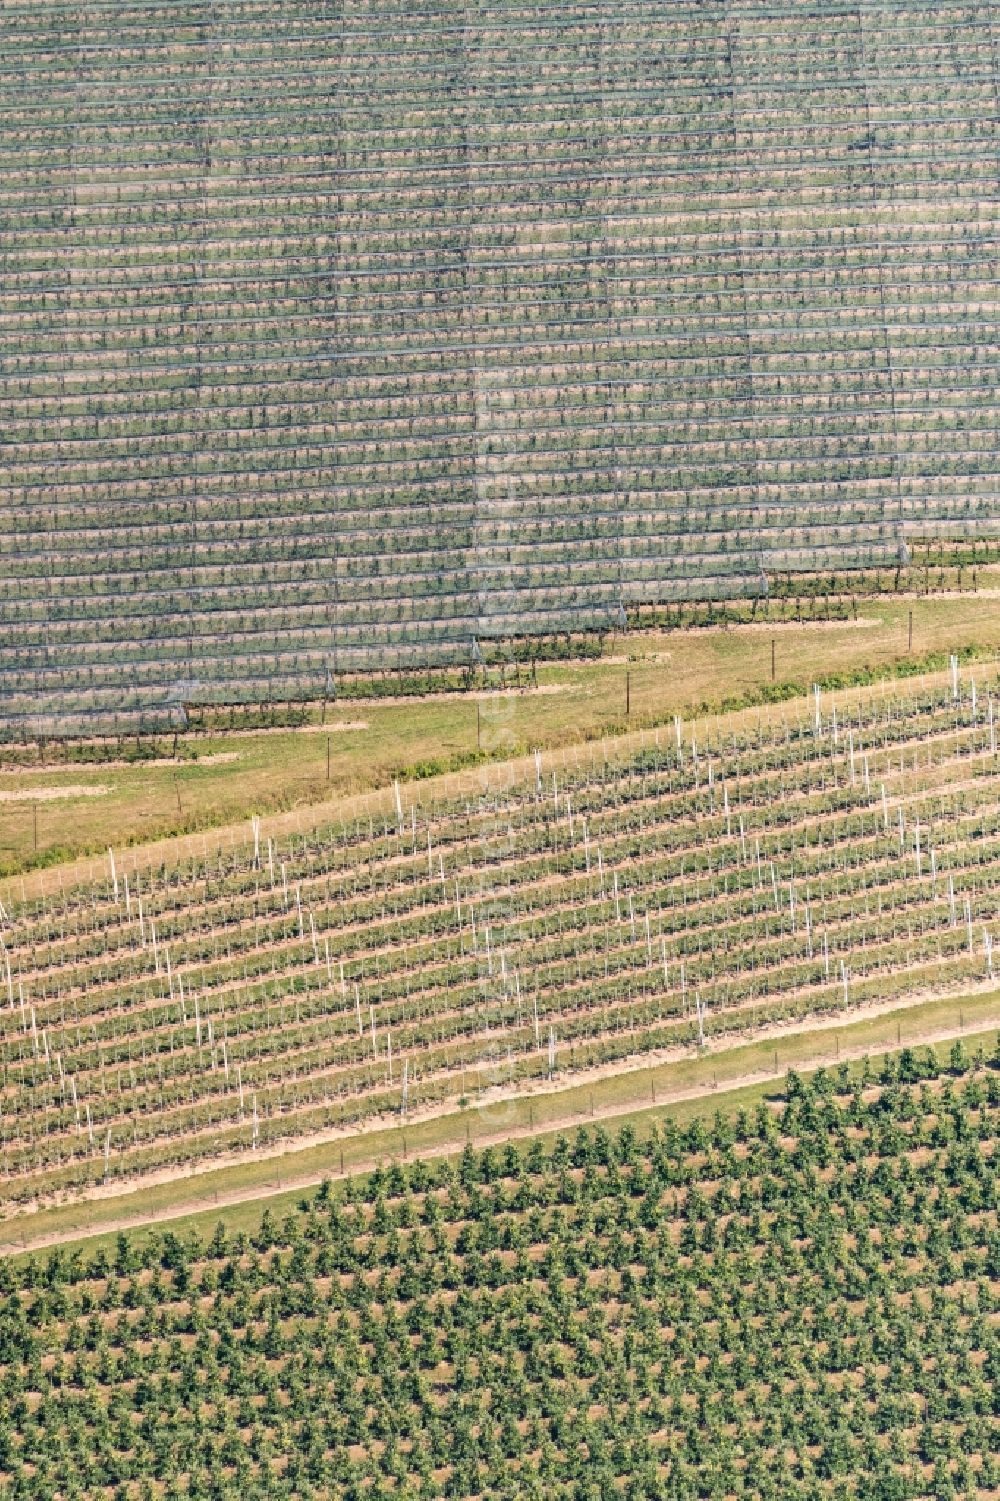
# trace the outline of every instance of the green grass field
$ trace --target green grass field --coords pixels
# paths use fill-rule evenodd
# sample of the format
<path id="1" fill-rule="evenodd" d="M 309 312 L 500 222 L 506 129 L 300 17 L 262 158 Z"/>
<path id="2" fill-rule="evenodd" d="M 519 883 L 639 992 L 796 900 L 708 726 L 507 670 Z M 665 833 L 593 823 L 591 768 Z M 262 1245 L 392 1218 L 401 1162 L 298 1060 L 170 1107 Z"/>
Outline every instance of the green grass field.
<path id="1" fill-rule="evenodd" d="M 1000 612 L 991 596 L 863 601 L 857 622 L 706 629 L 679 633 L 649 632 L 616 639 L 605 660 L 539 666 L 537 690 L 388 702 L 356 702 L 328 711 L 325 733 L 315 709 L 312 728 L 182 738 L 176 763 L 169 759 L 170 741 L 164 741 L 162 764 L 147 762 L 18 767 L 0 749 L 0 877 L 79 855 L 243 820 L 252 812 L 276 812 L 387 785 L 394 777 L 462 764 L 479 753 L 498 760 L 534 747 L 562 746 L 632 724 L 649 723 L 749 698 L 771 686 L 773 640 L 776 683 L 805 693 L 813 681 L 871 670 L 893 675 L 933 655 L 970 648 L 1000 652 Z M 910 609 L 914 618 L 912 654 L 908 651 Z"/>

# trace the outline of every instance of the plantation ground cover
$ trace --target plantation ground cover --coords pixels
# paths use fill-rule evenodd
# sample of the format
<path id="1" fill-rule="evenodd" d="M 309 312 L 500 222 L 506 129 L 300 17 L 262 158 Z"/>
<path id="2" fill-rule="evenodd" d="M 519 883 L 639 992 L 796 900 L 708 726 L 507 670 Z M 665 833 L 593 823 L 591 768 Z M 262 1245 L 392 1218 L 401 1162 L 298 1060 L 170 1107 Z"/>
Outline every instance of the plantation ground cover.
<path id="1" fill-rule="evenodd" d="M 322 694 L 330 671 L 472 659 L 474 640 L 609 625 L 621 609 L 768 596 L 775 575 L 805 572 L 811 589 L 852 568 L 905 568 L 909 541 L 997 535 L 996 46 L 988 8 L 887 2 L 862 13 L 833 3 L 607 0 L 475 0 L 457 27 L 449 7 L 345 0 L 328 9 L 302 0 L 63 4 L 7 6 L 3 39 L 0 337 L 6 466 L 0 479 L 0 644 L 5 725 L 151 712 L 170 718 L 182 698 L 271 700 Z"/>
<path id="2" fill-rule="evenodd" d="M 232 1229 L 255 1230 L 265 1206 L 276 1214 L 292 1208 L 319 1183 L 367 1173 L 388 1163 L 452 1156 L 469 1144 L 478 1149 L 524 1139 L 551 1141 L 555 1135 L 600 1120 L 611 1130 L 628 1123 L 643 1136 L 668 1107 L 670 1118 L 682 1124 L 720 1112 L 727 1117 L 771 1099 L 789 1067 L 799 1071 L 846 1066 L 852 1079 L 885 1060 L 876 1050 L 927 1049 L 943 1057 L 957 1037 L 970 1053 L 991 1053 L 1000 1041 L 1000 992 L 944 1002 L 924 1002 L 851 1021 L 818 1019 L 793 1031 L 770 1031 L 750 1041 L 723 1043 L 678 1060 L 649 1064 L 636 1059 L 567 1087 L 561 1080 L 535 1083 L 528 1092 L 476 1098 L 475 1106 L 415 1115 L 389 1126 L 374 1122 L 305 1147 L 278 1147 L 220 1165 L 195 1168 L 183 1178 L 166 1176 L 159 1182 L 100 1184 L 72 1202 L 7 1218 L 0 1229 L 0 1254 L 22 1257 L 60 1245 L 110 1246 L 123 1230 L 138 1244 L 164 1223 L 176 1232 L 212 1230 L 221 1215 Z"/>
<path id="3" fill-rule="evenodd" d="M 0 1117 L 7 1202 L 144 1172 L 182 1171 L 192 1162 L 458 1099 L 469 1091 L 517 1085 L 777 1025 L 964 990 L 992 979 L 997 870 L 996 708 L 985 684 L 963 675 L 916 691 L 872 691 L 849 707 L 822 700 L 806 717 L 671 727 L 622 748 L 593 745 L 581 755 L 493 769 L 480 792 L 417 806 L 410 788 L 385 809 L 278 841 L 247 830 L 239 848 L 151 868 L 107 863 L 99 882 L 12 907 L 4 926 Z"/>
<path id="4" fill-rule="evenodd" d="M 544 1145 L 512 1143 L 452 1162 L 391 1164 L 362 1181 L 323 1187 L 296 1212 L 264 1218 L 252 1232 L 155 1233 L 144 1242 L 2 1263 L 0 1465 L 4 1498 L 293 1497 L 533 1497 L 572 1501 L 730 1496 L 942 1501 L 999 1494 L 1000 1246 L 996 1160 L 1000 1130 L 1000 1054 L 972 1059 L 957 1045 L 948 1061 L 911 1049 L 852 1079 L 847 1067 L 788 1077 L 782 1101 L 683 1125 L 665 1117 L 641 1140 L 633 1129 L 586 1128 Z"/>
<path id="5" fill-rule="evenodd" d="M 177 764 L 114 765 L 110 778 L 105 757 L 120 761 L 121 746 L 75 746 L 69 763 L 44 769 L 50 753 L 43 747 L 0 749 L 0 788 L 20 791 L 81 784 L 110 785 L 104 797 L 61 801 L 57 811 L 31 800 L 0 806 L 0 875 L 96 850 L 243 819 L 249 809 L 262 813 L 360 791 L 433 766 L 445 767 L 477 754 L 505 758 L 520 748 L 557 746 L 624 727 L 628 671 L 631 724 L 656 721 L 677 713 L 702 712 L 771 689 L 771 640 L 775 640 L 775 675 L 782 692 L 807 692 L 812 682 L 883 669 L 890 674 L 955 650 L 1000 650 L 1000 611 L 980 596 L 902 601 L 864 600 L 857 621 L 701 630 L 632 632 L 607 647 L 616 660 L 539 665 L 538 691 L 474 700 L 470 696 L 327 706 L 326 719 L 365 727 L 331 733 L 329 782 L 322 731 L 181 736 Z M 154 748 L 154 762 L 170 758 L 173 738 L 165 737 Z M 909 611 L 914 621 L 912 659 L 909 652 Z M 309 720 L 319 724 L 322 710 L 313 705 Z"/>

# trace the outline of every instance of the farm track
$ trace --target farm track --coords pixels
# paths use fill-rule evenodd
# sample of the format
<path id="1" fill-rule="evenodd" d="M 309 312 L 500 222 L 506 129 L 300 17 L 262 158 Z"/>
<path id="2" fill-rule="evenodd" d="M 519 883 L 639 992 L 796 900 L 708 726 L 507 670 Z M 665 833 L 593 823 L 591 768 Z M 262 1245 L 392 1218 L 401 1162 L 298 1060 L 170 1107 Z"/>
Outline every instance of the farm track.
<path id="1" fill-rule="evenodd" d="M 943 793 L 951 797 L 983 788 L 985 773 L 963 779 L 951 775 L 965 756 L 954 762 L 944 759 L 905 770 L 894 768 L 883 774 L 895 807 L 922 805 L 931 794 Z M 526 879 L 521 874 L 528 862 L 545 867 L 551 858 L 549 852 L 541 850 L 515 864 L 520 878 L 515 890 L 530 905 L 532 895 L 567 885 L 567 874 L 550 872 Z M 838 810 L 808 811 L 782 826 L 782 836 L 794 843 L 797 836 L 818 828 L 834 828 L 844 814 Z M 199 903 L 199 911 L 209 919 L 188 932 L 207 940 L 218 940 L 232 932 L 232 924 L 212 924 L 211 911 L 224 911 L 230 899 L 225 896 L 207 897 Z M 588 880 L 583 896 L 572 896 L 546 906 L 548 916 L 558 916 L 596 906 L 608 898 L 594 894 L 593 882 Z M 652 795 L 628 798 L 628 813 L 641 816 L 643 812 L 659 812 L 657 823 L 666 829 L 670 816 L 663 811 L 672 798 Z M 343 937 L 385 928 L 387 938 L 391 936 L 393 918 L 385 916 L 337 923 L 335 932 Z M 330 875 L 302 876 L 296 882 L 296 890 L 307 898 L 324 895 L 323 887 L 329 888 Z M 282 937 L 268 933 L 268 954 L 292 953 L 301 948 L 302 938 L 294 935 Z M 825 790 L 821 787 L 798 787 L 792 790 L 782 789 L 783 806 L 802 804 Z M 412 866 L 414 856 L 405 850 L 380 861 L 382 870 L 391 871 Z M 958 816 L 971 819 L 997 813 L 1000 803 L 981 802 Z M 683 861 L 703 847 L 703 836 L 701 842 L 670 846 L 670 855 Z M 742 787 L 756 787 L 756 781 L 747 773 L 730 777 L 727 784 L 738 793 Z M 699 871 L 695 870 L 691 906 L 696 911 L 712 901 L 698 892 Z M 174 971 L 182 980 L 201 967 L 187 959 L 178 964 L 175 956 Z M 923 774 L 920 787 L 911 789 L 894 785 L 897 777 L 905 781 L 906 774 L 915 775 L 918 769 Z M 62 971 L 48 963 L 36 965 L 36 974 L 43 980 L 54 978 Z M 274 907 L 262 919 L 273 923 L 288 919 L 291 909 L 287 906 L 282 910 Z M 630 836 L 613 834 L 602 846 L 612 856 L 616 856 L 616 841 L 628 842 Z M 641 869 L 643 862 L 655 862 L 656 852 L 650 852 L 629 860 L 630 870 Z M 416 897 L 426 888 L 437 895 L 437 877 L 411 887 Z M 896 754 L 915 749 L 922 742 L 912 739 L 892 746 Z M 68 989 L 62 992 L 65 999 L 86 992 L 91 986 L 85 980 L 77 990 Z M 431 814 L 427 823 L 428 831 L 438 836 L 442 823 Z M 880 894 L 888 894 L 901 885 L 901 878 L 877 888 Z M 717 812 L 708 810 L 703 821 L 708 831 L 717 821 Z M 356 887 L 352 894 L 354 901 L 378 894 L 373 887 L 368 894 Z M 459 868 L 454 878 L 468 880 L 475 872 L 470 868 Z M 380 951 L 391 957 L 397 951 L 391 942 L 382 942 Z M 70 955 L 61 968 L 79 967 L 81 960 Z M 590 827 L 594 832 L 596 844 L 601 831 L 593 816 Z M 577 870 L 571 876 L 579 886 L 583 881 L 583 871 Z M 241 919 L 238 931 L 249 931 L 250 919 Z M 935 741 L 937 747 L 947 747 L 948 735 Z M 427 944 L 435 947 L 441 939 L 429 936 Z M 327 936 L 327 930 L 319 926 L 317 937 Z M 163 934 L 161 922 L 161 942 L 169 940 L 169 933 Z M 406 943 L 406 950 L 412 953 L 412 942 Z M 722 904 L 726 899 L 718 895 L 715 899 Z M 655 825 L 645 827 L 647 834 Z M 674 800 L 682 801 L 679 793 Z"/>
<path id="2" fill-rule="evenodd" d="M 646 1495 L 666 1493 L 677 1438 L 698 1456 L 684 1467 L 694 1489 L 707 1473 L 733 1489 L 728 1443 L 740 1446 L 734 1493 L 747 1497 L 768 1488 L 792 1501 L 834 1494 L 833 1486 L 796 1485 L 787 1454 L 804 1430 L 798 1382 L 805 1367 L 811 1425 L 802 1463 L 818 1470 L 829 1455 L 838 1491 L 869 1465 L 929 1482 L 927 1406 L 944 1396 L 968 1495 L 995 1497 L 1000 1479 L 989 1380 L 998 1351 L 997 1158 L 1000 1054 L 972 1061 L 967 1054 L 899 1059 L 902 1086 L 889 1058 L 875 1080 L 848 1066 L 793 1084 L 761 1110 L 759 1090 L 744 1092 L 739 1110 L 715 1122 L 679 1105 L 677 1120 L 653 1110 L 616 1133 L 599 1125 L 520 1148 L 463 1152 L 458 1163 L 395 1160 L 367 1181 L 227 1210 L 223 1224 L 209 1212 L 167 1234 L 104 1235 L 68 1255 L 9 1259 L 7 1317 L 20 1328 L 4 1377 L 27 1394 L 73 1359 L 91 1453 L 115 1453 L 103 1420 L 125 1414 L 138 1432 L 129 1448 L 138 1469 L 154 1469 L 160 1432 L 138 1426 L 152 1399 L 144 1375 L 168 1376 L 175 1396 L 170 1432 L 180 1446 L 199 1416 L 234 1424 L 245 1483 L 254 1483 L 261 1437 L 281 1465 L 302 1459 L 304 1426 L 325 1406 L 325 1433 L 308 1448 L 314 1470 L 327 1465 L 339 1485 L 347 1464 L 362 1487 L 387 1466 L 383 1414 L 433 1437 L 432 1464 L 418 1463 L 437 1491 L 486 1498 L 538 1468 L 535 1420 L 557 1392 L 574 1399 L 588 1452 L 556 1433 L 540 1488 L 565 1474 L 592 1478 L 592 1447 L 603 1454 L 629 1421 L 640 1424 Z M 515 1391 L 520 1401 L 490 1480 L 481 1477 L 492 1456 L 468 1452 L 452 1415 L 470 1376 L 492 1413 Z M 57 1441 L 72 1429 L 61 1404 L 12 1403 L 7 1468 L 31 1476 L 40 1424 L 67 1479 L 77 1470 Z M 626 1352 L 682 1399 L 666 1412 L 656 1395 L 606 1381 L 608 1371 L 631 1369 Z M 906 1400 L 891 1441 L 872 1450 L 862 1427 L 899 1396 Z M 382 1399 L 378 1417 L 363 1428 L 332 1398 L 367 1393 Z M 624 1448 L 607 1468 L 610 1489 L 636 1472 Z M 195 1490 L 209 1467 L 197 1442 L 185 1456 Z M 241 1397 L 270 1378 L 269 1401 L 241 1407 Z M 852 1448 L 831 1444 L 837 1426 Z"/>
<path id="3" fill-rule="evenodd" d="M 376 788 L 315 799 L 306 806 L 267 815 L 261 819 L 262 834 L 279 838 L 305 834 L 335 817 L 342 821 L 385 812 L 392 803 L 392 788 L 389 782 Z M 221 826 L 134 845 L 127 851 L 128 868 L 134 871 L 232 852 L 246 843 L 246 820 L 242 819 Z M 479 796 L 506 781 L 521 781 L 533 770 L 533 756 L 523 753 L 472 768 L 441 773 L 407 789 L 408 800 L 430 805 L 458 796 Z M 0 897 L 9 903 L 51 897 L 66 887 L 101 881 L 106 870 L 105 861 L 84 855 L 61 865 L 0 879 Z M 620 756 L 640 750 L 671 732 L 664 722 L 658 727 L 641 726 L 627 732 L 617 726 L 611 734 L 597 735 L 571 745 L 559 745 L 544 752 L 545 767 L 579 767 L 593 761 L 599 745 L 611 742 Z M 762 708 L 756 706 L 727 712 L 725 724 L 744 732 L 763 719 L 784 725 L 804 712 L 802 698 Z M 886 682 L 840 690 L 838 700 L 853 706 L 864 705 L 887 693 Z M 933 690 L 947 682 L 948 673 L 934 669 L 907 680 L 909 687 Z M 685 718 L 685 732 L 706 733 L 721 720 L 709 711 Z M 888 684 L 890 691 L 898 691 L 897 684 Z"/>
<path id="4" fill-rule="evenodd" d="M 163 1223 L 314 1188 L 323 1179 L 336 1180 L 361 1174 L 400 1156 L 402 1140 L 428 1122 L 452 1122 L 452 1128 L 444 1140 L 415 1146 L 414 1155 L 425 1159 L 455 1154 L 470 1139 L 477 1149 L 573 1129 L 594 1120 L 607 1121 L 694 1100 L 711 1100 L 713 1109 L 726 1110 L 726 1097 L 755 1087 L 784 1081 L 788 1068 L 758 1069 L 726 1078 L 722 1086 L 708 1081 L 692 1086 L 649 1088 L 648 1079 L 658 1068 L 686 1056 L 679 1048 L 575 1073 L 573 1084 L 563 1090 L 557 1082 L 539 1082 L 529 1092 L 487 1094 L 480 1107 L 486 1116 L 511 1104 L 537 1103 L 557 1107 L 537 1122 L 516 1121 L 494 1131 L 472 1130 L 478 1110 L 449 1107 L 416 1111 L 403 1123 L 390 1128 L 380 1119 L 363 1122 L 353 1129 L 322 1132 L 262 1149 L 253 1159 L 275 1163 L 275 1181 L 191 1195 L 161 1209 L 143 1208 L 142 1195 L 154 1188 L 246 1166 L 246 1153 L 145 1175 L 138 1182 L 94 1187 L 74 1197 L 73 1210 L 89 1205 L 113 1206 L 136 1196 L 134 1213 L 104 1216 L 36 1236 L 29 1233 L 33 1217 L 57 1207 L 40 1201 L 32 1211 L 0 1220 L 0 1256 L 40 1250 L 144 1226 Z M 751 1044 L 779 1041 L 790 1036 L 819 1039 L 824 1033 L 839 1033 L 835 1048 L 820 1047 L 794 1059 L 796 1069 L 806 1072 L 870 1056 L 871 1044 L 850 1042 L 850 1031 L 875 1018 L 906 1014 L 914 1005 L 938 998 L 928 992 L 896 1005 L 868 1006 L 848 1016 L 815 1017 L 734 1036 L 727 1046 L 697 1055 L 719 1067 L 727 1056 Z M 295 1154 L 389 1135 L 385 1148 L 373 1147 L 341 1171 L 332 1153 L 320 1167 L 296 1174 Z M 905 1047 L 918 1048 L 953 1041 L 959 1033 L 956 1024 L 957 998 L 953 998 L 949 1022 L 905 1032 Z M 608 1079 L 635 1080 L 633 1099 L 590 1104 L 591 1091 Z M 1000 1003 L 990 1015 L 974 1017 L 972 1036 L 1000 1031 Z M 580 1099 L 579 1108 L 559 1109 L 562 1097 Z M 984 984 L 966 995 L 993 993 L 994 987 Z M 5 1229 L 20 1228 L 17 1239 L 2 1239 Z"/>
<path id="5" fill-rule="evenodd" d="M 843 1020 L 849 1025 L 855 1011 L 837 1012 L 831 1021 L 829 1009 L 815 1012 L 816 991 L 806 987 L 785 991 L 781 1005 L 796 1008 L 796 1020 L 762 1028 L 756 1019 L 769 1008 L 755 999 L 738 1001 L 713 1018 L 713 1042 L 725 1037 L 729 1048 L 738 1047 L 745 1037 L 780 1036 L 794 1030 L 807 1031 Z M 397 1028 L 397 1042 L 419 1066 L 424 1087 L 450 1082 L 455 1087 L 467 1069 L 477 1073 L 483 1064 L 475 1055 L 457 1064 L 453 1059 L 464 1038 L 460 1030 L 443 1040 L 438 1035 L 423 1039 L 419 1015 L 407 1029 Z M 282 1074 L 315 1057 L 317 1061 L 306 1073 L 312 1088 L 339 1084 L 339 1092 L 360 1090 L 368 1066 L 357 1061 L 340 1066 L 324 1062 L 326 1051 L 314 1036 L 306 1044 L 281 1048 L 281 1071 L 272 1075 L 270 1068 L 257 1079 L 261 1102 L 281 1100 L 275 1093 Z M 584 994 L 584 982 L 560 986 L 563 1009 L 563 1037 L 585 1057 L 605 1044 L 615 1048 L 625 1032 L 642 1038 L 626 1003 L 605 1003 L 601 1010 L 602 1025 L 576 1034 L 572 1026 L 578 1016 L 588 1017 L 588 1007 L 568 1009 L 568 1003 L 576 993 Z M 910 959 L 909 970 L 911 989 L 906 1001 L 859 1008 L 857 1014 L 876 1015 L 936 998 L 941 992 L 923 986 L 922 978 L 941 976 L 941 955 Z M 653 1046 L 619 1056 L 616 1062 L 597 1070 L 596 1078 L 647 1066 L 650 1060 L 682 1057 L 688 1045 L 684 1041 L 672 1047 Z M 690 1012 L 658 1010 L 659 1030 L 670 1026 L 682 1034 L 690 1032 L 694 1022 Z M 217 1135 L 211 1125 L 183 1132 L 191 1154 L 201 1140 L 210 1147 Z M 170 1140 L 169 1121 L 175 1115 L 182 1123 L 186 1104 L 180 1103 L 171 1110 L 159 1112 L 161 1145 Z M 509 1026 L 508 1041 L 530 1052 L 530 1025 Z M 125 1092 L 125 1066 L 102 1068 L 102 1078 L 118 1079 L 119 1100 Z M 969 995 L 991 989 L 991 982 L 952 984 L 952 992 Z M 460 1018 L 462 1013 L 437 1009 L 427 1020 L 435 1027 Z M 585 1063 L 570 1062 L 574 1077 L 589 1077 L 593 1070 Z M 202 1050 L 186 1049 L 192 1069 L 202 1068 Z M 127 1117 L 121 1113 L 107 1117 L 110 1127 L 127 1126 Z M 228 1088 L 219 1083 L 209 1098 L 219 1103 L 224 1099 Z M 129 1095 L 133 1110 L 142 1099 L 133 1080 Z M 354 1040 L 353 1025 L 347 1025 L 339 1040 Z M 869 964 L 879 959 L 871 944 L 866 952 Z M 741 1020 L 749 1017 L 751 1025 L 740 1032 Z M 363 1119 L 356 1129 L 366 1128 Z M 345 1012 L 348 1024 L 354 1018 Z M 537 1075 L 531 1087 L 538 1087 Z"/>
<path id="6" fill-rule="evenodd" d="M 917 802 L 933 789 L 930 773 L 936 765 L 940 770 L 940 779 L 949 794 L 971 790 L 981 784 L 982 775 L 957 780 L 948 776 L 949 760 L 944 756 L 936 762 L 914 763 L 913 768 L 893 767 L 892 754 L 903 758 L 906 752 L 915 752 L 926 745 L 926 739 L 916 735 L 894 741 L 887 754 L 889 763 L 883 779 L 893 788 L 894 802 Z M 666 801 L 682 802 L 683 793 L 635 797 L 630 791 L 628 807 L 638 813 L 644 809 L 661 808 Z M 648 743 L 650 731 L 640 731 L 626 737 L 616 737 L 613 742 L 615 757 L 611 764 L 613 769 L 622 752 L 637 744 L 642 747 Z M 192 835 L 178 841 L 152 846 L 150 851 L 159 853 L 162 861 L 174 855 L 177 844 L 190 847 L 193 854 L 199 838 L 204 846 L 207 837 Z M 818 822 L 833 823 L 838 816 L 836 810 L 826 810 L 820 813 L 811 812 L 796 823 L 788 826 L 788 833 L 793 834 L 807 823 L 813 827 Z M 503 764 L 502 768 L 513 784 L 535 765 L 530 757 L 525 756 Z M 794 802 L 803 802 L 818 795 L 824 788 L 810 785 L 781 790 L 785 803 L 790 796 Z M 436 812 L 432 801 L 423 816 L 428 829 L 437 834 L 440 826 L 448 827 L 449 812 Z M 761 779 L 738 768 L 727 775 L 728 785 L 738 790 L 745 786 L 753 788 Z M 431 799 L 438 789 L 445 789 L 456 777 L 471 791 L 470 778 L 475 785 L 476 773 L 456 773 L 439 779 L 430 789 Z M 892 785 L 897 777 L 904 779 L 909 774 L 915 774 L 918 769 L 926 773 L 921 786 L 909 792 Z M 410 852 L 399 850 L 380 862 L 385 869 L 392 869 L 408 865 L 413 857 Z M 324 874 L 311 877 L 307 874 L 298 878 L 297 885 L 308 893 L 314 889 L 318 890 L 330 876 Z M 934 746 L 938 748 L 946 747 L 950 738 L 960 745 L 963 732 L 957 727 L 952 733 L 935 737 Z M 559 764 L 559 752 L 551 752 L 546 755 L 547 773 Z M 363 802 L 372 797 L 385 801 L 390 794 L 388 788 L 379 793 L 363 795 Z M 246 824 L 240 824 L 233 829 L 234 836 L 245 841 Z M 558 881 L 560 877 L 552 875 L 536 882 L 536 888 Z M 206 899 L 204 906 L 223 905 L 225 897 Z M 132 871 L 141 868 L 134 852 L 130 852 Z M 677 847 L 675 853 L 692 853 L 697 846 Z M 485 791 L 483 783 L 489 784 L 488 775 L 484 780 L 480 774 L 478 791 Z M 208 885 L 212 877 L 206 876 L 199 884 Z M 711 822 L 714 813 L 706 812 L 705 821 Z M 488 822 L 489 814 L 480 814 L 481 822 Z M 193 889 L 198 889 L 199 881 L 195 875 Z M 353 800 L 347 800 L 347 811 L 351 808 Z M 344 804 L 338 799 L 337 808 L 343 808 Z M 540 860 L 544 857 L 540 851 L 536 858 Z M 433 885 L 433 877 L 426 884 Z M 863 754 L 859 745 L 858 756 Z M 708 760 L 713 752 L 709 749 Z M 780 768 L 775 774 L 781 776 Z"/>
<path id="7" fill-rule="evenodd" d="M 271 835 L 226 857 L 132 873 L 131 893 L 111 890 L 111 865 L 97 886 L 66 889 L 56 903 L 15 908 L 0 953 L 0 1054 L 3 1142 L 13 1174 L 1 1196 L 18 1199 L 92 1185 L 98 1152 L 115 1153 L 113 1178 L 155 1173 L 247 1146 L 251 1129 L 257 1148 L 362 1124 L 402 1105 L 446 1110 L 465 1069 L 476 1075 L 496 1053 L 517 1089 L 552 1067 L 621 1069 L 697 1039 L 792 1022 L 975 988 L 992 974 L 991 927 L 1000 893 L 994 852 L 1000 838 L 994 702 L 956 679 L 905 694 L 858 696 L 836 721 L 828 704 L 818 730 L 809 718 L 732 717 L 679 736 L 645 733 L 589 757 L 553 757 L 478 777 L 479 796 L 417 803 L 383 799 L 379 818 L 317 829 L 277 847 Z"/>

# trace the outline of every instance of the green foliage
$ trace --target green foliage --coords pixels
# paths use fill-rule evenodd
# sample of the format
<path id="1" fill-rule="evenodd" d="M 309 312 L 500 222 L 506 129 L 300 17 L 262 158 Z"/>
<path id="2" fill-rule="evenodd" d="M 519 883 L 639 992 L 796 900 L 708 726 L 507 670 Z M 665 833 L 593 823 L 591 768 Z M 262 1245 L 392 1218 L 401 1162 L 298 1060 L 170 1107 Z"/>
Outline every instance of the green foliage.
<path id="1" fill-rule="evenodd" d="M 790 1078 L 782 1110 L 679 1130 L 668 1117 L 642 1142 L 630 1128 L 581 1130 L 552 1144 L 464 1151 L 459 1163 L 392 1165 L 338 1188 L 326 1183 L 282 1222 L 266 1211 L 256 1235 L 228 1237 L 220 1224 L 206 1244 L 165 1231 L 139 1251 L 125 1238 L 90 1260 L 62 1251 L 6 1268 L 0 1323 L 0 1484 L 6 1497 L 237 1498 L 480 1496 L 559 1498 L 770 1497 L 800 1501 L 972 1496 L 1000 1479 L 998 1239 L 1000 1101 L 990 1102 L 994 1071 L 938 1074 L 932 1060 L 911 1051 L 874 1094 L 862 1095 L 840 1070 Z"/>
<path id="2" fill-rule="evenodd" d="M 51 6 L 18 3 L 4 55 L 11 84 L 0 97 L 5 176 L 4 432 L 3 719 L 13 733 L 40 713 L 85 733 L 95 720 L 163 724 L 193 697 L 220 723 L 294 721 L 308 702 L 368 689 L 415 693 L 533 657 L 593 653 L 606 633 L 647 612 L 680 625 L 858 615 L 854 591 L 976 587 L 975 565 L 996 555 L 996 350 L 988 335 L 995 175 L 991 8 L 874 6 L 867 15 L 829 0 L 754 9 L 735 39 L 727 6 L 617 6 L 605 26 L 579 1 L 470 7 L 458 32 L 449 6 L 171 4 L 95 6 L 77 47 Z M 223 105 L 211 59 L 233 55 Z"/>

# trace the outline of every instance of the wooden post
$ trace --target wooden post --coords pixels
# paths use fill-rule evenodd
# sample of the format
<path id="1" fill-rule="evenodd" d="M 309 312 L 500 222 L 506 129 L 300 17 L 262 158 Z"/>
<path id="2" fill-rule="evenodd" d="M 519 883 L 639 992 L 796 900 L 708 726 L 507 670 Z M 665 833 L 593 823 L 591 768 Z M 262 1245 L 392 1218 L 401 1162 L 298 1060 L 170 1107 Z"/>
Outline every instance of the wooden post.
<path id="1" fill-rule="evenodd" d="M 331 777 L 331 738 L 328 734 L 326 746 L 326 778 L 328 785 Z"/>
<path id="2" fill-rule="evenodd" d="M 37 853 L 38 847 L 38 806 L 36 802 L 33 806 L 33 844 L 34 852 Z"/>
<path id="3" fill-rule="evenodd" d="M 627 669 L 626 676 L 626 717 L 630 717 L 630 671 Z"/>
<path id="4" fill-rule="evenodd" d="M 476 710 L 477 720 L 477 750 L 481 751 L 481 706 L 477 700 Z"/>
<path id="5" fill-rule="evenodd" d="M 175 784 L 175 790 L 178 812 L 182 817 L 182 807 L 178 779 L 175 774 L 174 780 Z"/>
<path id="6" fill-rule="evenodd" d="M 912 654 L 913 642 L 913 612 L 911 608 L 908 613 L 908 653 Z"/>
<path id="7" fill-rule="evenodd" d="M 771 681 L 774 682 L 776 678 L 776 638 L 772 637 L 771 642 Z"/>

